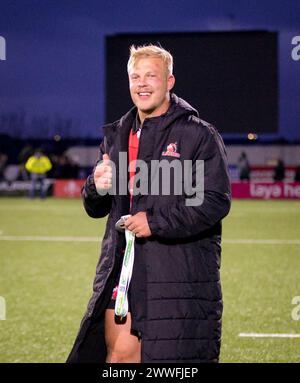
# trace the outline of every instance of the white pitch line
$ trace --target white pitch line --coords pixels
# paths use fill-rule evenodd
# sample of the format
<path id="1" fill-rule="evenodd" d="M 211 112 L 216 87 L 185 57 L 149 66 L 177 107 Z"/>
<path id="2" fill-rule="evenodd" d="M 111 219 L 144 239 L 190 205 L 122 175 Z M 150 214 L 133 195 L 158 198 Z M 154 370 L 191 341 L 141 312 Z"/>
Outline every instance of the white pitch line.
<path id="1" fill-rule="evenodd" d="M 296 245 L 300 245 L 300 239 L 286 239 L 288 240 L 282 239 L 233 239 L 225 239 L 221 241 L 226 244 L 252 244 L 281 245 L 285 245 L 289 244 Z"/>
<path id="2" fill-rule="evenodd" d="M 46 241 L 67 242 L 98 242 L 103 238 L 99 237 L 82 237 L 60 236 L 0 236 L 0 240 L 7 241 Z"/>
<path id="3" fill-rule="evenodd" d="M 241 337 L 245 337 L 262 338 L 300 338 L 300 334 L 294 334 L 276 333 L 240 333 L 239 336 Z"/>

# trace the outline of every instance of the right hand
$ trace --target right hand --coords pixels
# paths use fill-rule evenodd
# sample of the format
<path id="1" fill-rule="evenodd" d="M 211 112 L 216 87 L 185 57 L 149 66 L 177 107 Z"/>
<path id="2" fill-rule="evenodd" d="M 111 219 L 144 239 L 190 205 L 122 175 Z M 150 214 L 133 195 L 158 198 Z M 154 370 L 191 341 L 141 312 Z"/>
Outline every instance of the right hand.
<path id="1" fill-rule="evenodd" d="M 110 164 L 110 159 L 108 154 L 103 154 L 103 161 L 96 166 L 94 173 L 94 180 L 96 187 L 97 190 L 107 190 L 111 188 L 112 186 L 112 168 Z"/>

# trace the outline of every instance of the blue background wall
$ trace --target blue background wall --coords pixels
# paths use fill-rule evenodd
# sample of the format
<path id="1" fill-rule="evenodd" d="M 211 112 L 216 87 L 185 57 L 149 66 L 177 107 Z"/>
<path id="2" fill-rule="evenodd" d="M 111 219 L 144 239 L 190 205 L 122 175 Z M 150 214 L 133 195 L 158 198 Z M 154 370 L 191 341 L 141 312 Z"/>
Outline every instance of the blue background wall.
<path id="1" fill-rule="evenodd" d="M 6 39 L 7 61 L 0 61 L 0 133 L 7 132 L 18 137 L 37 136 L 51 136 L 56 133 L 66 136 L 99 137 L 104 120 L 105 60 L 105 36 L 117 33 L 208 31 L 251 30 L 262 29 L 279 32 L 279 103 L 280 107 L 279 136 L 292 140 L 300 139 L 300 61 L 291 60 L 292 37 L 300 34 L 300 0 L 281 1 L 267 0 L 256 1 L 236 0 L 217 1 L 185 0 L 106 1 L 98 0 L 0 0 L 0 35 Z"/>

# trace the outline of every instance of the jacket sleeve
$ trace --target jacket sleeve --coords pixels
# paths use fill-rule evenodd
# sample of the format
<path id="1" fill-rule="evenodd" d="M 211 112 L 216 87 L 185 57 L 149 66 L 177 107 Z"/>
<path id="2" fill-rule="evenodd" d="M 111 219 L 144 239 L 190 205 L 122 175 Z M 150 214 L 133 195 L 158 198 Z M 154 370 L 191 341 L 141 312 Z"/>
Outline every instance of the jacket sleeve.
<path id="1" fill-rule="evenodd" d="M 104 195 L 99 195 L 96 189 L 94 178 L 93 173 L 94 175 L 94 170 L 100 160 L 101 162 L 106 146 L 105 144 L 106 140 L 105 136 L 100 145 L 99 157 L 91 175 L 89 175 L 82 189 L 82 195 L 84 207 L 88 215 L 93 218 L 101 218 L 105 216 L 110 212 L 112 201 L 112 196 L 108 193 Z"/>
<path id="2" fill-rule="evenodd" d="M 227 166 L 227 162 L 225 148 L 222 139 L 215 129 L 211 126 L 205 126 L 203 129 L 204 134 L 198 139 L 194 153 L 193 160 L 204 160 L 204 195 L 203 202 L 197 206 L 186 206 L 185 200 L 172 205 L 167 205 L 156 208 L 151 208 L 146 211 L 149 226 L 152 234 L 165 238 L 182 238 L 198 234 L 212 227 L 228 214 L 230 209 L 231 199 L 230 181 Z"/>

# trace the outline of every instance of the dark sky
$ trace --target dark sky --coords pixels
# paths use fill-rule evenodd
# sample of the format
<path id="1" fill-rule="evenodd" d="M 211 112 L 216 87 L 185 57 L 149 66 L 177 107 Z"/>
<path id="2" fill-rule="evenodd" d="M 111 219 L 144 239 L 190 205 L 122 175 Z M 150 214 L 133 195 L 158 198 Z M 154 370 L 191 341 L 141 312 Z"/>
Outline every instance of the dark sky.
<path id="1" fill-rule="evenodd" d="M 41 136 L 55 133 L 53 126 L 57 124 L 57 133 L 63 122 L 65 134 L 86 137 L 98 137 L 101 133 L 101 126 L 104 121 L 104 48 L 105 36 L 117 33 L 207 31 L 250 30 L 261 29 L 279 32 L 280 135 L 291 139 L 300 138 L 300 61 L 293 61 L 291 57 L 291 41 L 293 36 L 300 35 L 300 0 L 277 1 L 273 0 L 256 1 L 252 0 L 146 0 L 142 1 L 128 0 L 0 0 L 0 36 L 5 37 L 7 61 L 0 61 L 0 117 L 9 113 L 23 114 L 28 129 L 22 132 L 16 128 L 17 135 Z M 6 123 L 0 127 L 0 133 L 10 129 L 6 119 Z M 41 120 L 49 129 L 40 128 Z"/>

